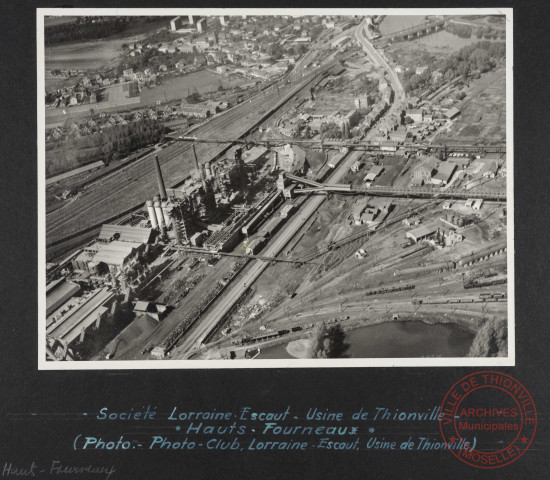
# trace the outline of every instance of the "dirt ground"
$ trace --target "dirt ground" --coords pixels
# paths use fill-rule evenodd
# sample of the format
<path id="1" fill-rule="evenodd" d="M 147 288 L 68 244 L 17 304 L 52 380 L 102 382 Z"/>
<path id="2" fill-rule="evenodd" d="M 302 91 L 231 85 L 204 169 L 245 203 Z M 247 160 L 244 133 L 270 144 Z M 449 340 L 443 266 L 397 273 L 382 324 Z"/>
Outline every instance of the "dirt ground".
<path id="1" fill-rule="evenodd" d="M 449 132 L 439 134 L 434 138 L 435 143 L 452 139 L 468 142 L 473 140 L 477 143 L 481 138 L 486 143 L 503 143 L 506 139 L 506 78 L 504 69 L 485 75 L 479 80 L 472 83 L 469 88 L 465 90 L 466 98 L 462 103 L 456 106 L 462 111 L 450 128 Z"/>

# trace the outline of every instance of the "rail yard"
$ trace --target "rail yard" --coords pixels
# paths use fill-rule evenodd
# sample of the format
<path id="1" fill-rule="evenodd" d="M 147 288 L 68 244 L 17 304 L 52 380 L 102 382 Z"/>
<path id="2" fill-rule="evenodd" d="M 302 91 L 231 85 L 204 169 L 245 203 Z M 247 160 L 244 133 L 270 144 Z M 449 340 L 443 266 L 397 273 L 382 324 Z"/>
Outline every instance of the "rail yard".
<path id="1" fill-rule="evenodd" d="M 383 17 L 306 18 L 302 23 L 287 19 L 266 28 L 288 29 L 270 48 L 288 54 L 288 44 L 305 46 L 278 76 L 258 84 L 244 100 L 187 128 L 166 129 L 160 143 L 149 145 L 119 163 L 103 168 L 100 162 L 50 180 L 45 212 L 46 304 L 42 319 L 46 357 L 48 361 L 189 360 L 247 360 L 257 363 L 284 344 L 284 358 L 312 358 L 311 345 L 321 328 L 340 329 L 353 344 L 354 332 L 384 323 L 449 325 L 464 333 L 461 348 L 448 347 L 457 356 L 506 356 L 506 349 L 478 351 L 471 347 L 473 336 L 506 336 L 509 303 L 508 260 L 509 203 L 507 177 L 509 165 L 505 143 L 465 134 L 460 122 L 462 105 L 482 132 L 489 110 L 485 83 L 494 99 L 502 99 L 504 59 L 495 45 L 476 47 L 492 55 L 490 71 L 477 72 L 464 80 L 442 72 L 450 62 L 443 56 L 412 79 L 392 57 L 401 42 L 415 41 L 408 29 L 382 38 L 377 28 Z M 458 82 L 467 83 L 468 99 L 452 101 L 436 93 L 455 88 Z M 440 16 L 413 30 L 427 36 L 445 27 L 448 19 Z M 290 34 L 305 23 L 318 37 Z M 247 31 L 241 19 L 227 20 L 234 30 Z M 427 350 L 417 355 L 426 357 L 450 354 Z M 73 191 L 62 199 L 57 194 L 71 184 Z M 233 66 L 227 60 L 216 67 L 224 72 Z M 500 114 L 489 117 L 491 122 L 503 121 Z M 211 41 L 204 53 L 217 51 Z M 183 105 L 184 112 L 201 107 Z M 212 18 L 203 23 L 214 29 Z"/>

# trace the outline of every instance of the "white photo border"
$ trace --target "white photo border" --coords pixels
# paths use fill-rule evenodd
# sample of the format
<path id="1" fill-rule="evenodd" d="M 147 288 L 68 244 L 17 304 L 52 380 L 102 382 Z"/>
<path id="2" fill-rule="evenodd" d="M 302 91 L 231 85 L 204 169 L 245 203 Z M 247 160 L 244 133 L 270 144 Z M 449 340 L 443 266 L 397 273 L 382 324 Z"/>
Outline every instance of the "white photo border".
<path id="1" fill-rule="evenodd" d="M 307 9 L 253 8 L 187 8 L 183 9 L 167 8 L 37 8 L 37 135 L 38 157 L 37 165 L 38 259 L 38 370 L 156 370 L 165 369 L 308 368 L 393 367 L 496 367 L 515 366 L 516 353 L 515 342 L 514 198 L 513 179 L 514 150 L 513 131 L 513 8 L 371 8 L 345 9 L 331 8 Z M 45 160 L 45 105 L 42 100 L 45 90 L 45 63 L 44 18 L 48 16 L 144 16 L 148 15 L 169 16 L 192 15 L 209 16 L 230 15 L 288 15 L 293 16 L 318 15 L 506 15 L 506 110 L 507 222 L 507 260 L 508 282 L 507 286 L 508 324 L 508 357 L 482 358 L 458 357 L 308 359 L 206 360 L 168 360 L 50 361 L 46 361 L 46 270 L 46 222 L 45 181 L 46 177 Z"/>

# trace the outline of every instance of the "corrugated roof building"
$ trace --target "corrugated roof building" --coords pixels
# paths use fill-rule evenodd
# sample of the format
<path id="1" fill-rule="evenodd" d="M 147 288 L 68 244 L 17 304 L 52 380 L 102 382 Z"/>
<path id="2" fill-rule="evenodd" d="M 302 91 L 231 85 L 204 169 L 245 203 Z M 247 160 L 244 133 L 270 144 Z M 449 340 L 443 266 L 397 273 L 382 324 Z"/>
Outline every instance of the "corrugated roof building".
<path id="1" fill-rule="evenodd" d="M 58 338 L 65 341 L 69 344 L 78 338 L 83 339 L 84 332 L 92 325 L 98 324 L 108 311 L 107 304 L 116 298 L 114 294 L 106 288 L 102 288 L 82 297 L 82 301 L 75 307 L 61 316 L 47 328 L 47 335 L 51 337 Z"/>
<path id="2" fill-rule="evenodd" d="M 54 288 L 52 288 L 47 292 L 46 303 L 46 315 L 49 315 L 62 305 L 73 296 L 77 294 L 80 290 L 80 287 L 76 284 L 69 282 L 63 281 L 57 283 Z"/>
<path id="3" fill-rule="evenodd" d="M 98 253 L 94 257 L 94 262 L 99 263 L 103 263 L 111 267 L 121 268 L 133 258 L 137 256 L 139 251 L 143 248 L 141 243 L 129 242 L 114 241 L 107 244 L 100 245 Z"/>
<path id="4" fill-rule="evenodd" d="M 407 232 L 406 233 L 406 237 L 412 239 L 415 243 L 436 233 L 437 231 L 437 226 L 433 225 L 427 225 L 425 226 L 421 226 Z"/>
<path id="5" fill-rule="evenodd" d="M 115 241 L 141 243 L 149 243 L 151 240 L 153 229 L 133 226 L 124 225 L 104 224 L 101 229 L 98 239 L 103 242 L 110 242 Z"/>
<path id="6" fill-rule="evenodd" d="M 457 165 L 451 162 L 441 162 L 437 168 L 437 172 L 432 178 L 432 183 L 437 184 L 441 184 L 446 185 L 450 180 L 453 174 L 457 170 Z"/>

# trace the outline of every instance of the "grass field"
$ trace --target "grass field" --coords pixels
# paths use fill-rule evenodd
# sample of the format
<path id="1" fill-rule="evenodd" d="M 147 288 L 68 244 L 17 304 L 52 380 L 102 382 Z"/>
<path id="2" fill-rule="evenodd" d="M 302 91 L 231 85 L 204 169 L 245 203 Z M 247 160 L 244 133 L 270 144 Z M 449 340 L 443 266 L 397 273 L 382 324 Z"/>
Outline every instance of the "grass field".
<path id="1" fill-rule="evenodd" d="M 502 69 L 484 75 L 481 79 L 474 82 L 465 91 L 467 95 L 463 103 L 458 105 L 461 113 L 454 122 L 449 131 L 439 134 L 435 137 L 434 142 L 443 141 L 450 139 L 454 139 L 462 141 L 483 140 L 487 143 L 498 143 L 506 141 L 506 80 L 505 73 Z"/>

